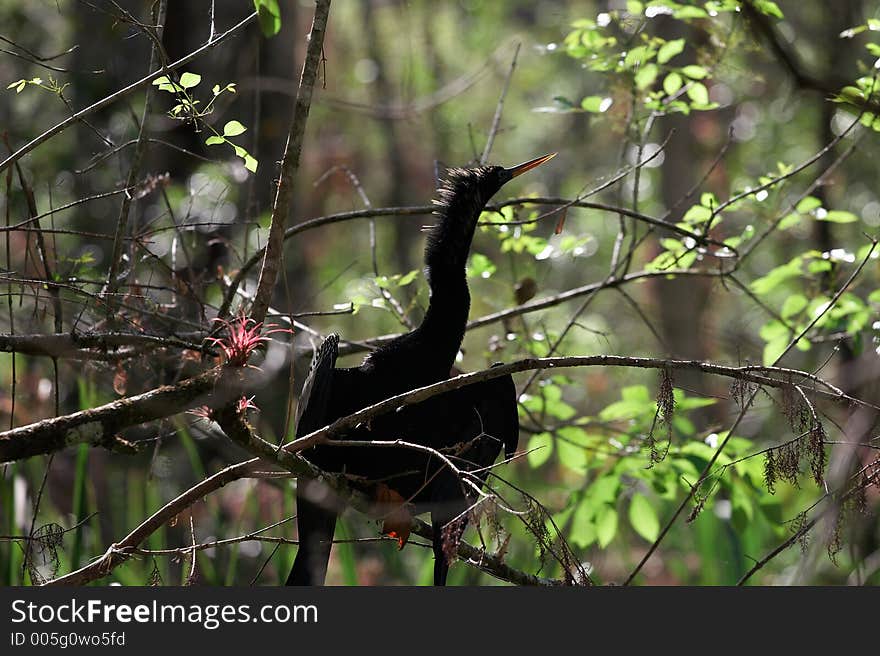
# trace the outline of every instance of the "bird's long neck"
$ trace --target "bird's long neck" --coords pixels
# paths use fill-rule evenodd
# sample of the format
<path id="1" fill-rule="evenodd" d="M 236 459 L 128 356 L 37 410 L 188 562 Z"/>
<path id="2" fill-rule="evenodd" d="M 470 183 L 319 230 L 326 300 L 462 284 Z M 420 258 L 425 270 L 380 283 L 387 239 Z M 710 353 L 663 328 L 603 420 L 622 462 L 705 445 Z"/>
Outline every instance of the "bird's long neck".
<path id="1" fill-rule="evenodd" d="M 471 195 L 451 194 L 445 198 L 441 193 L 441 202 L 438 208 L 438 220 L 429 235 L 425 253 L 426 271 L 431 295 L 427 312 L 418 330 L 422 338 L 429 340 L 438 360 L 442 360 L 451 368 L 463 339 L 470 306 L 470 299 L 465 270 L 468 255 L 478 218 L 484 204 Z"/>

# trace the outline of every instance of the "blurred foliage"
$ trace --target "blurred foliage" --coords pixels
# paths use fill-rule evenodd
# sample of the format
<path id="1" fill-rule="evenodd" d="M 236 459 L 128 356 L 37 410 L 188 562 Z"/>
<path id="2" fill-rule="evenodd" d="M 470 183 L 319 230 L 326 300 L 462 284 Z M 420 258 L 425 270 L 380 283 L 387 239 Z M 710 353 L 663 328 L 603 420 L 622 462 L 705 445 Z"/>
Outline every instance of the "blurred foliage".
<path id="1" fill-rule="evenodd" d="M 516 44 L 522 44 L 490 160 L 507 164 L 558 150 L 555 161 L 504 189 L 508 196 L 534 199 L 485 212 L 468 264 L 473 318 L 627 274 L 634 280 L 469 331 L 458 366 L 467 371 L 522 357 L 600 353 L 787 367 L 814 372 L 855 396 L 876 403 L 880 342 L 880 274 L 871 240 L 880 224 L 877 64 L 880 53 L 880 5 L 872 0 L 801 4 L 792 0 L 638 1 L 338 0 L 332 7 L 319 89 L 311 110 L 291 225 L 330 213 L 428 202 L 442 167 L 474 162 L 482 152 Z M 170 4 L 163 42 L 171 59 L 186 55 L 257 8 L 260 24 L 52 138 L 20 161 L 42 216 L 64 307 L 63 330 L 78 333 L 116 329 L 165 335 L 209 330 L 229 279 L 264 242 L 311 10 L 310 2 L 218 1 L 212 27 L 209 1 Z M 817 412 L 781 391 L 760 391 L 742 422 L 736 419 L 752 389 L 703 374 L 599 367 L 519 375 L 522 458 L 498 468 L 493 485 L 522 516 L 488 512 L 482 524 L 502 523 L 496 544 L 512 567 L 559 578 L 563 572 L 537 534 L 559 532 L 597 583 L 624 581 L 723 444 L 711 473 L 635 581 L 652 584 L 732 584 L 801 526 L 824 493 L 825 459 L 863 468 L 876 458 L 875 416 L 859 423 L 848 406 L 817 401 Z M 0 583 L 34 582 L 82 566 L 183 490 L 242 456 L 209 422 L 187 414 L 125 432 L 143 447 L 137 457 L 81 447 L 0 467 L 0 535 L 41 537 L 33 541 L 0 539 Z M 68 116 L 147 73 L 151 42 L 140 25 L 144 3 L 70 3 L 0 1 L 4 46 L 0 58 L 0 122 L 13 150 Z M 301 319 L 321 334 L 336 331 L 352 341 L 398 332 L 422 315 L 428 294 L 420 263 L 425 214 L 331 223 L 288 240 L 276 306 L 282 313 L 335 312 Z M 203 367 L 198 354 L 167 349 L 126 358 L 79 361 L 0 353 L 0 408 L 4 425 L 19 426 L 174 382 Z M 757 572 L 751 583 L 878 583 L 877 484 L 858 505 L 839 498 L 841 510 Z M 290 479 L 240 480 L 207 497 L 151 536 L 144 549 L 163 551 L 252 533 L 293 538 L 294 496 Z M 400 554 L 370 520 L 351 512 L 341 519 L 328 582 L 340 584 L 419 584 L 431 581 L 431 553 L 414 542 Z M 53 333 L 54 318 L 31 231 L 4 231 L 7 310 L 0 312 L 3 334 Z M 194 582 L 216 584 L 283 583 L 296 548 L 283 544 L 247 540 L 197 551 Z M 313 346 L 300 330 L 293 348 L 274 335 L 262 366 L 277 369 L 277 382 L 257 395 L 251 419 L 266 440 L 290 434 L 292 407 Z M 192 556 L 178 552 L 137 555 L 99 583 L 188 584 Z M 134 198 L 119 313 L 110 318 L 97 300 L 106 276 L 123 193 Z M 596 201 L 659 219 L 678 229 L 666 230 L 596 207 L 553 210 L 536 199 L 549 196 Z M 146 93 L 154 94 L 139 185 L 124 189 Z M 29 220 L 25 193 L 3 176 L 0 205 L 9 225 Z M 460 563 L 450 573 L 451 584 L 495 584 L 493 579 Z M 548 514 L 538 516 L 520 490 L 542 503 Z M 292 370 L 278 353 L 298 356 Z"/>

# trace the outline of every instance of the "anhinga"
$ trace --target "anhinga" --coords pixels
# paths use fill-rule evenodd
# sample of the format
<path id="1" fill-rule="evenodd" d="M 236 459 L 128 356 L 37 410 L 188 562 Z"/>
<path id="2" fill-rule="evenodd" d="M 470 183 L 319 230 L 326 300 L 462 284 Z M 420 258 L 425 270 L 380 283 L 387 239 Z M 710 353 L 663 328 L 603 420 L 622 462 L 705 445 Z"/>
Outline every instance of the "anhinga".
<path id="1" fill-rule="evenodd" d="M 465 265 L 478 220 L 486 203 L 505 183 L 551 159 L 555 152 L 509 168 L 496 166 L 450 169 L 437 194 L 437 222 L 429 234 L 425 251 L 426 275 L 430 290 L 429 305 L 420 326 L 370 353 L 359 367 L 335 368 L 339 337 L 331 333 L 317 351 L 302 391 L 296 437 L 303 436 L 351 413 L 395 395 L 448 378 L 464 336 L 470 304 Z M 359 427 L 343 435 L 346 440 L 401 440 L 441 451 L 462 444 L 455 456 L 460 470 L 479 470 L 481 479 L 503 448 L 509 456 L 516 448 L 518 433 L 516 394 L 512 379 L 508 375 L 437 396 L 402 411 L 377 417 L 366 427 Z M 448 563 L 444 553 L 443 529 L 455 518 L 457 535 L 462 531 L 469 498 L 457 476 L 438 459 L 409 448 L 342 447 L 326 443 L 301 453 L 323 471 L 347 473 L 368 481 L 380 481 L 415 506 L 417 512 L 431 511 L 434 536 L 435 585 L 445 585 Z M 299 548 L 287 585 L 319 585 L 324 583 L 339 506 L 331 491 L 317 480 L 300 480 L 297 487 L 297 517 Z"/>

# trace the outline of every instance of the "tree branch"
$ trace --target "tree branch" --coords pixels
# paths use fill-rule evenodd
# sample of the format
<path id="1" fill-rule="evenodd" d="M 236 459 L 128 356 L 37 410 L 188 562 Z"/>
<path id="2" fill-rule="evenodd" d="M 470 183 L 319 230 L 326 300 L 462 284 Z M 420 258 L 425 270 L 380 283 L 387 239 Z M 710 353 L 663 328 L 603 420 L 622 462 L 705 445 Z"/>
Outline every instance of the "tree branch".
<path id="1" fill-rule="evenodd" d="M 47 419 L 0 433 L 0 463 L 53 452 L 75 444 L 86 443 L 132 450 L 131 445 L 117 438 L 117 433 L 127 427 L 173 415 L 209 401 L 214 404 L 226 402 L 240 395 L 252 385 L 252 369 L 217 367 L 175 385 L 163 386 L 139 395 L 121 399 L 104 405 L 67 415 Z"/>
<path id="2" fill-rule="evenodd" d="M 231 482 L 249 476 L 260 462 L 260 458 L 253 458 L 228 467 L 205 479 L 166 504 L 119 541 L 111 545 L 102 557 L 75 571 L 47 582 L 46 585 L 83 585 L 107 576 L 114 568 L 127 560 L 126 551 L 137 548 L 145 539 L 185 509 L 204 497 Z"/>
<path id="3" fill-rule="evenodd" d="M 330 8 L 330 0 L 316 0 L 316 9 L 309 37 L 308 46 L 294 107 L 294 111 L 282 160 L 277 192 L 271 218 L 270 228 L 258 284 L 250 316 L 257 323 L 263 322 L 269 307 L 282 258 L 284 235 L 284 227 L 290 211 L 294 179 L 298 169 L 305 130 L 310 108 L 312 95 L 323 48 L 324 37 Z"/>
<path id="4" fill-rule="evenodd" d="M 106 286 L 104 294 L 111 297 L 117 291 L 119 284 L 117 277 L 120 264 L 122 260 L 122 250 L 131 208 L 136 194 L 127 190 L 123 196 L 116 227 L 112 252 L 110 258 Z M 148 120 L 153 102 L 154 90 L 148 87 L 145 94 L 142 116 L 125 186 L 126 190 L 134 189 L 140 176 L 141 165 L 147 142 L 146 133 Z M 152 42 L 148 71 L 152 70 L 160 57 L 161 40 L 166 18 L 167 0 L 160 0 L 153 8 L 153 19 L 156 41 Z M 116 305 L 111 298 L 106 310 L 109 317 Z"/>
<path id="5" fill-rule="evenodd" d="M 479 371 L 464 374 L 392 397 L 339 419 L 327 426 L 285 444 L 282 448 L 286 451 L 295 452 L 312 447 L 376 417 L 409 405 L 417 404 L 438 394 L 502 376 L 529 370 L 596 366 L 607 367 L 611 366 L 672 370 L 693 370 L 754 383 L 758 385 L 783 389 L 792 386 L 791 377 L 798 377 L 815 383 L 815 375 L 793 369 L 774 367 L 760 368 L 767 373 L 774 373 L 787 377 L 783 381 L 767 375 L 754 374 L 756 367 L 746 366 L 735 367 L 694 360 L 676 360 L 606 355 L 541 358 L 529 358 Z M 823 381 L 829 391 L 811 388 L 810 392 L 825 399 L 856 404 L 880 410 L 879 406 L 852 397 Z"/>

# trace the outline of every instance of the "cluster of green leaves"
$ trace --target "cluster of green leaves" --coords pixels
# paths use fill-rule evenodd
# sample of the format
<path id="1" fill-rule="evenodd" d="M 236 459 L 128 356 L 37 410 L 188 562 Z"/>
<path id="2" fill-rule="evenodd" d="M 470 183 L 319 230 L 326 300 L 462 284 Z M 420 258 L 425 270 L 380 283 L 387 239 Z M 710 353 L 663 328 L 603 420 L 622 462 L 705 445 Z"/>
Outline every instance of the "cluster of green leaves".
<path id="1" fill-rule="evenodd" d="M 779 200 L 780 192 L 794 170 L 794 166 L 777 161 L 776 171 L 758 177 L 757 185 L 736 192 L 725 202 L 721 204 L 713 192 L 704 192 L 697 203 L 688 208 L 677 226 L 698 235 L 705 236 L 712 229 L 718 230 L 728 215 L 738 211 L 748 210 L 752 215 L 763 204 L 775 206 L 771 201 Z M 699 259 L 705 250 L 697 247 L 697 241 L 691 237 L 679 238 L 664 238 L 659 241 L 662 250 L 645 268 L 650 271 L 663 271 L 675 268 L 688 269 Z M 859 218 L 851 212 L 843 210 L 829 210 L 823 207 L 821 201 L 812 196 L 806 196 L 798 202 L 794 210 L 781 218 L 776 226 L 777 230 L 786 230 L 806 220 L 826 221 L 836 223 L 855 223 Z M 726 249 L 711 251 L 714 257 L 721 258 L 733 256 L 734 250 L 749 242 L 756 234 L 754 225 L 749 223 L 738 233 L 723 239 Z M 833 250 L 827 257 L 833 260 L 838 252 Z M 823 264 L 815 264 L 818 268 L 828 269 Z"/>
<path id="2" fill-rule="evenodd" d="M 334 305 L 334 309 L 339 310 L 351 309 L 354 314 L 366 307 L 370 307 L 385 310 L 392 311 L 382 290 L 392 293 L 396 290 L 406 287 L 413 283 L 419 276 L 419 270 L 412 270 L 404 274 L 372 276 L 365 277 L 352 282 L 348 289 L 347 295 L 349 302 Z"/>
<path id="3" fill-rule="evenodd" d="M 867 106 L 877 104 L 878 96 L 878 81 L 876 75 L 865 75 L 855 80 L 853 85 L 847 85 L 831 100 L 840 103 L 851 112 L 858 112 L 860 124 L 875 131 L 880 131 L 880 116 L 875 112 L 864 110 Z M 880 58 L 877 63 L 880 64 Z"/>
<path id="4" fill-rule="evenodd" d="M 527 254 L 536 260 L 543 260 L 569 255 L 576 257 L 584 255 L 586 251 L 585 246 L 595 238 L 589 234 L 570 234 L 560 235 L 558 239 L 550 239 L 534 234 L 539 229 L 541 212 L 537 210 L 529 210 L 524 218 L 513 206 L 506 206 L 497 211 L 483 212 L 479 221 L 486 223 L 495 223 L 500 225 L 481 225 L 481 231 L 495 235 L 502 253 Z M 504 225 L 505 221 L 511 225 Z"/>
<path id="5" fill-rule="evenodd" d="M 880 67 L 880 43 L 872 41 L 865 44 L 866 51 L 875 59 L 872 63 L 861 61 L 857 62 L 861 75 L 850 85 L 844 86 L 838 94 L 830 99 L 841 104 L 849 111 L 860 114 L 860 121 L 863 125 L 876 131 L 880 131 L 880 117 L 876 111 L 867 111 L 867 107 L 877 104 L 880 89 L 878 89 L 877 71 Z M 839 36 L 844 39 L 849 39 L 863 33 L 869 33 L 880 32 L 880 20 L 870 17 L 866 22 L 843 31 Z"/>
<path id="6" fill-rule="evenodd" d="M 589 70 L 609 75 L 617 87 L 622 78 L 628 81 L 624 87 L 637 95 L 634 101 L 653 111 L 689 113 L 694 110 L 705 110 L 717 107 L 710 99 L 705 81 L 711 73 L 706 67 L 695 62 L 681 61 L 686 45 L 685 38 L 668 40 L 650 33 L 646 28 L 654 17 L 666 14 L 683 21 L 708 18 L 736 9 L 736 2 L 706 2 L 704 7 L 670 2 L 647 2 L 629 1 L 626 9 L 600 13 L 595 19 L 579 19 L 572 24 L 573 29 L 563 41 L 568 55 L 578 60 Z M 567 110 L 578 109 L 594 113 L 605 113 L 619 99 L 603 95 L 589 95 L 577 105 L 562 97 L 555 100 Z"/>
<path id="7" fill-rule="evenodd" d="M 841 267 L 867 257 L 867 252 L 864 248 L 856 255 L 840 249 L 825 253 L 814 250 L 807 251 L 793 258 L 789 262 L 774 268 L 765 275 L 753 281 L 751 285 L 751 291 L 771 304 L 783 298 L 778 318 L 771 319 L 760 329 L 760 335 L 765 344 L 763 355 L 763 363 L 768 366 L 774 363 L 795 337 L 813 323 L 813 331 L 843 334 L 853 337 L 855 347 L 859 349 L 862 331 L 867 327 L 877 309 L 870 304 L 880 302 L 880 293 L 873 291 L 865 301 L 853 292 L 844 292 L 831 307 L 832 298 L 822 291 L 809 295 L 808 289 L 820 290 L 824 288 L 821 279 Z M 798 340 L 795 347 L 805 352 L 811 348 L 811 341 L 806 337 Z M 788 282 L 795 282 L 797 287 L 795 291 L 785 287 Z"/>
<path id="8" fill-rule="evenodd" d="M 36 77 L 29 79 L 21 79 L 13 82 L 7 85 L 6 89 L 15 89 L 16 93 L 21 93 L 28 85 L 38 87 L 57 95 L 61 96 L 64 90 L 70 83 L 60 84 L 53 76 L 49 75 L 47 81 L 40 77 Z"/>
<path id="9" fill-rule="evenodd" d="M 628 0 L 625 10 L 614 10 L 600 13 L 596 18 L 582 18 L 572 24 L 573 29 L 564 40 L 565 51 L 589 70 L 609 75 L 613 85 L 635 95 L 634 103 L 654 112 L 688 114 L 692 111 L 715 109 L 719 105 L 711 101 L 706 83 L 711 74 L 710 68 L 696 61 L 681 61 L 687 45 L 684 38 L 668 40 L 649 32 L 651 20 L 659 16 L 667 16 L 703 28 L 714 29 L 721 15 L 739 11 L 739 2 L 735 0 L 711 0 L 707 2 L 683 3 L 666 0 Z M 590 95 L 575 103 L 562 96 L 556 97 L 557 111 L 585 111 L 598 114 L 604 113 L 621 100 L 612 95 Z M 783 15 L 777 4 L 769 0 L 756 0 L 753 4 L 755 9 L 769 16 L 781 19 Z M 619 86 L 621 78 L 627 80 L 627 85 Z"/>
<path id="10" fill-rule="evenodd" d="M 675 411 L 667 427 L 659 427 L 660 405 L 644 384 L 624 387 L 619 400 L 608 405 L 594 417 L 578 416 L 574 408 L 563 400 L 562 387 L 570 383 L 564 376 L 555 376 L 540 387 L 539 393 L 523 398 L 521 414 L 524 422 L 536 418 L 557 423 L 559 427 L 532 435 L 527 445 L 529 465 L 536 469 L 558 464 L 572 475 L 583 475 L 584 484 L 553 517 L 557 526 L 566 527 L 572 543 L 583 548 L 596 544 L 604 549 L 620 534 L 621 517 L 625 517 L 634 532 L 647 541 L 654 541 L 660 532 L 662 512 L 695 482 L 714 454 L 717 443 L 725 438 L 726 434 L 699 435 L 687 413 L 714 404 L 716 400 L 689 396 L 680 389 L 673 389 Z M 747 456 L 754 451 L 753 443 L 745 438 L 731 437 L 716 463 L 718 474 L 710 491 L 699 500 L 702 506 L 713 498 L 731 502 L 731 521 L 740 528 L 752 520 L 757 512 L 763 512 L 763 464 L 760 458 Z M 663 457 L 658 460 L 651 452 L 656 448 L 655 432 L 663 432 Z"/>
<path id="11" fill-rule="evenodd" d="M 481 230 L 485 232 L 494 231 L 500 245 L 501 252 L 519 254 L 526 253 L 537 256 L 547 248 L 547 239 L 533 234 L 539 225 L 535 223 L 519 223 L 515 225 L 481 226 Z M 500 221 L 507 222 L 516 222 L 521 220 L 512 206 L 507 206 L 496 212 L 482 212 L 481 221 L 494 222 L 499 222 L 499 212 L 501 216 Z M 538 217 L 538 211 L 532 211 L 526 220 L 530 221 Z"/>
<path id="12" fill-rule="evenodd" d="M 179 81 L 175 81 L 169 76 L 161 76 L 152 82 L 159 90 L 173 94 L 177 102 L 168 113 L 172 118 L 190 121 L 198 125 L 204 125 L 212 134 L 206 140 L 206 145 L 215 145 L 228 144 L 242 160 L 246 169 L 255 173 L 258 167 L 258 161 L 242 146 L 233 142 L 231 138 L 243 134 L 247 129 L 240 121 L 232 120 L 225 123 L 221 132 L 202 120 L 213 112 L 215 101 L 224 93 L 236 93 L 236 83 L 229 83 L 223 86 L 215 84 L 212 89 L 212 98 L 200 109 L 201 101 L 194 97 L 191 90 L 197 87 L 201 82 L 201 76 L 191 72 L 185 72 L 180 75 Z"/>

